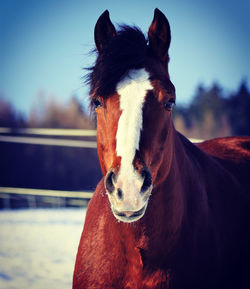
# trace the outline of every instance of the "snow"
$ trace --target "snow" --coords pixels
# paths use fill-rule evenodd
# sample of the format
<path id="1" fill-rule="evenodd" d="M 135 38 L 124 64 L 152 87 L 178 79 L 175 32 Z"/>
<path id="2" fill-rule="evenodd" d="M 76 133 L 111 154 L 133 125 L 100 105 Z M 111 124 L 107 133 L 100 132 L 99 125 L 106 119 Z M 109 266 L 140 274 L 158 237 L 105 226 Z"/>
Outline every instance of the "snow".
<path id="1" fill-rule="evenodd" d="M 53 288 L 68 289 L 72 287 L 72 280 L 75 258 L 80 237 L 83 227 L 86 209 L 80 208 L 74 209 L 40 209 L 0 211 L 0 289 L 20 289 L 24 288 L 35 289 L 42 289 Z"/>

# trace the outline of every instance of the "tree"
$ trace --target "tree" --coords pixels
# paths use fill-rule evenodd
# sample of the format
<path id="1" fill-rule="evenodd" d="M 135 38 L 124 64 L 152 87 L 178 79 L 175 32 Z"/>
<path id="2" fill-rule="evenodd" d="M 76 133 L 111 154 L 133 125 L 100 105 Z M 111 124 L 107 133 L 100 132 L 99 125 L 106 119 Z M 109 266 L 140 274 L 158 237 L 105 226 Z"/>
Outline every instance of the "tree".
<path id="1" fill-rule="evenodd" d="M 232 127 L 232 131 L 233 135 L 250 135 L 250 94 L 248 90 L 246 81 L 243 81 L 240 86 L 238 91 L 236 94 L 232 94 L 228 102 L 227 108 L 231 127 Z"/>
<path id="2" fill-rule="evenodd" d="M 206 139 L 217 137 L 221 137 L 228 136 L 232 134 L 231 123 L 229 119 L 228 110 L 228 105 L 229 99 L 223 95 L 223 91 L 219 85 L 215 83 L 211 87 L 206 89 L 203 85 L 199 85 L 197 89 L 196 93 L 190 105 L 185 108 L 181 107 L 174 113 L 174 121 L 176 122 L 176 126 L 182 133 L 188 137 Z M 180 124 L 180 117 L 185 122 Z"/>
<path id="3" fill-rule="evenodd" d="M 17 113 L 12 104 L 4 99 L 4 97 L 0 96 L 0 126 L 5 127 L 14 127 L 25 126 L 25 122 L 23 117 L 22 114 L 18 113 Z"/>
<path id="4" fill-rule="evenodd" d="M 35 127 L 58 128 L 67 128 L 90 129 L 94 129 L 94 124 L 90 117 L 84 110 L 81 104 L 78 100 L 76 96 L 72 96 L 68 103 L 64 103 L 57 100 L 52 96 L 49 100 L 41 102 L 39 102 L 39 107 L 33 105 L 29 119 L 29 126 Z"/>

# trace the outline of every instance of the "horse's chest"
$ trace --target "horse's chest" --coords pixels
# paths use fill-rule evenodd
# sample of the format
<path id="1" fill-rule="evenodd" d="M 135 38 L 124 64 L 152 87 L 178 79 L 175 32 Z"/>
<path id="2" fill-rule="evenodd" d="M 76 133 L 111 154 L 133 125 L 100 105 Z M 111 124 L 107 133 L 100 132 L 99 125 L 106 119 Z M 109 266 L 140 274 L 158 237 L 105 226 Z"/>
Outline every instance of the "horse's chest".
<path id="1" fill-rule="evenodd" d="M 126 250 L 126 255 L 124 259 L 125 261 L 123 265 L 124 266 L 119 269 L 123 270 L 123 289 L 146 289 L 169 288 L 169 284 L 168 273 L 160 269 L 155 269 L 149 268 L 144 266 L 140 252 L 140 248 L 133 248 L 130 250 Z"/>
<path id="2" fill-rule="evenodd" d="M 155 289 L 159 288 L 166 289 L 170 288 L 169 286 L 169 282 L 167 274 L 163 271 L 159 269 L 159 270 L 152 271 L 148 270 L 143 270 L 141 267 L 141 270 L 135 270 L 134 271 L 135 267 L 133 264 L 128 264 L 124 278 L 122 288 L 125 289 Z M 118 283 L 121 284 L 121 282 Z"/>

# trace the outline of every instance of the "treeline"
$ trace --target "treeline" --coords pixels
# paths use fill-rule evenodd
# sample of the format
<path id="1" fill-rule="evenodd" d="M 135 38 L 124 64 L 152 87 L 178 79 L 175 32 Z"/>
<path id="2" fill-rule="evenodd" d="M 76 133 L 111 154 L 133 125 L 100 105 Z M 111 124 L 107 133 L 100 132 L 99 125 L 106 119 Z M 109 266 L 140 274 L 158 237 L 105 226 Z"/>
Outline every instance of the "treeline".
<path id="1" fill-rule="evenodd" d="M 206 88 L 202 85 L 198 87 L 195 95 L 191 103 L 185 107 L 177 105 L 174 111 L 174 120 L 176 129 L 188 137 L 194 138 L 205 139 L 235 135 L 250 135 L 250 93 L 246 82 L 243 82 L 236 93 L 224 93 L 222 88 L 217 84 L 215 84 L 210 87 Z"/>
<path id="2" fill-rule="evenodd" d="M 176 129 L 188 137 L 204 139 L 234 135 L 250 135 L 250 93 L 246 82 L 243 81 L 235 93 L 225 93 L 219 84 L 214 84 L 210 87 L 205 87 L 201 84 L 197 89 L 193 99 L 188 106 L 183 106 L 178 104 L 178 94 L 177 97 L 177 105 L 174 110 L 173 116 Z M 19 112 L 15 111 L 11 103 L 0 97 L 0 126 L 11 127 L 35 127 L 58 128 L 70 128 L 95 129 L 95 124 L 88 110 L 84 108 L 78 99 L 73 95 L 67 104 L 60 102 L 53 98 L 47 100 L 43 95 L 39 95 L 28 116 L 25 119 Z"/>
<path id="3" fill-rule="evenodd" d="M 69 101 L 65 103 L 57 101 L 56 99 L 52 98 L 45 102 L 41 97 L 37 104 L 32 107 L 29 117 L 26 124 L 30 127 L 60 128 L 94 129 L 94 124 L 91 118 L 89 113 L 75 96 L 72 96 Z"/>
<path id="4" fill-rule="evenodd" d="M 0 126 L 5 127 L 9 127 L 16 128 L 20 127 L 25 128 L 53 128 L 90 129 L 94 129 L 95 127 L 93 120 L 89 113 L 75 96 L 72 96 L 68 102 L 61 102 L 54 98 L 47 99 L 42 93 L 38 95 L 35 103 L 32 107 L 28 116 L 24 117 L 21 113 L 15 110 L 12 104 L 3 98 L 0 97 Z"/>

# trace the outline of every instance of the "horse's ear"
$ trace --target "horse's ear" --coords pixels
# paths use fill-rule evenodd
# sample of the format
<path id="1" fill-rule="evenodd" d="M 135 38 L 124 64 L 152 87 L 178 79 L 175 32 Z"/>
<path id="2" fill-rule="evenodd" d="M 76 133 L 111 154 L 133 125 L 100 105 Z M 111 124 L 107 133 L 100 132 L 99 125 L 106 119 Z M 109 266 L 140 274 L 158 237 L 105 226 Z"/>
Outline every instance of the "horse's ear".
<path id="1" fill-rule="evenodd" d="M 104 45 L 105 47 L 111 39 L 116 36 L 116 31 L 114 26 L 111 21 L 109 17 L 109 12 L 107 9 L 99 18 L 95 26 L 95 29 L 94 34 L 96 47 L 99 52 L 103 49 Z"/>
<path id="2" fill-rule="evenodd" d="M 148 34 L 149 44 L 149 50 L 151 54 L 155 57 L 156 57 L 165 64 L 167 63 L 169 59 L 168 54 L 168 50 L 170 45 L 171 37 L 170 26 L 168 21 L 164 14 L 158 9 L 156 8 L 154 12 L 154 17 L 152 22 L 149 28 Z"/>

